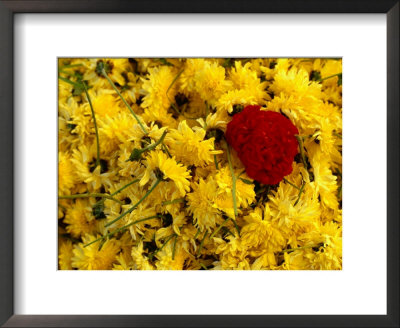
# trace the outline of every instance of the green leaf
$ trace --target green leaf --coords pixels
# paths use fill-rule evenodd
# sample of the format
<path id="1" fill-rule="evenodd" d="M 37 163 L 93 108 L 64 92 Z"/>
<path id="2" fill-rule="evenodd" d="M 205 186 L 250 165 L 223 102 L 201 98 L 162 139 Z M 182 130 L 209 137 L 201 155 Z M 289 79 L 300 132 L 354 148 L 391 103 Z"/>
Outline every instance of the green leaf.
<path id="1" fill-rule="evenodd" d="M 240 180 L 246 184 L 251 185 L 253 185 L 253 182 L 249 180 L 239 177 Z"/>
<path id="2" fill-rule="evenodd" d="M 141 159 L 142 157 L 143 150 L 142 149 L 134 148 L 128 160 L 129 161 L 137 161 Z"/>
<path id="3" fill-rule="evenodd" d="M 337 82 L 338 86 L 341 86 L 342 84 L 342 74 L 341 72 L 338 76 L 338 81 Z"/>
<path id="4" fill-rule="evenodd" d="M 75 88 L 74 86 L 73 93 L 72 91 L 73 96 L 77 96 L 81 95 L 84 91 L 85 90 L 82 84 L 79 85 L 78 84 Z"/>
<path id="5" fill-rule="evenodd" d="M 76 77 L 78 81 L 82 81 L 83 79 L 83 74 L 82 74 L 79 72 L 75 72 L 74 75 Z M 90 88 L 89 86 L 88 88 Z"/>

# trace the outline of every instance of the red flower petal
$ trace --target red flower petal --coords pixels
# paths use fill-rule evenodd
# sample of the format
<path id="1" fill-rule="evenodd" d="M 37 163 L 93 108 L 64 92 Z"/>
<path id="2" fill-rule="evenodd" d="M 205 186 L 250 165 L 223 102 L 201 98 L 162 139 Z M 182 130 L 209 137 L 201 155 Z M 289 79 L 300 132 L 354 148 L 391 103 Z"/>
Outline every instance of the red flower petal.
<path id="1" fill-rule="evenodd" d="M 295 135 L 299 133 L 297 128 L 293 125 L 291 121 L 284 116 L 278 113 L 270 111 L 262 111 L 260 106 L 246 106 L 243 111 L 235 115 L 232 120 L 227 126 L 226 135 L 227 142 L 234 148 L 245 167 L 249 177 L 264 184 L 273 185 L 279 183 L 284 177 L 292 172 L 292 163 L 296 154 L 298 153 L 298 143 Z"/>

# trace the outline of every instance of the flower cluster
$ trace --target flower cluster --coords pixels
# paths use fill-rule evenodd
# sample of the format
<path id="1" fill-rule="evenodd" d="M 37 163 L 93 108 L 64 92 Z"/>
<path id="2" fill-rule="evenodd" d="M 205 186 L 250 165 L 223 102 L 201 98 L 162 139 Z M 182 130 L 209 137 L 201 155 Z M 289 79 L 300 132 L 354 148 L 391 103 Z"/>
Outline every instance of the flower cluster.
<path id="1" fill-rule="evenodd" d="M 342 63 L 340 59 L 261 59 L 95 58 L 60 58 L 59 63 L 58 217 L 59 241 L 59 269 L 66 270 L 215 270 L 229 269 L 308 270 L 312 269 L 337 270 L 342 268 L 342 211 L 341 206 L 342 164 Z"/>

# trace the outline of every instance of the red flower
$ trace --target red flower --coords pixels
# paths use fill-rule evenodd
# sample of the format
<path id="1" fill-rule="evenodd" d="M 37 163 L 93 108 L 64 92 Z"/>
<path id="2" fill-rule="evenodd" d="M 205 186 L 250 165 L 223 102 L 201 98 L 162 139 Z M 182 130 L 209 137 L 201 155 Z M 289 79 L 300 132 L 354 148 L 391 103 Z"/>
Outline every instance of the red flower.
<path id="1" fill-rule="evenodd" d="M 299 133 L 297 128 L 293 125 L 291 121 L 284 116 L 276 112 L 260 110 L 260 106 L 246 106 L 243 111 L 235 115 L 232 120 L 227 126 L 226 135 L 227 142 L 234 148 L 245 167 L 248 176 L 255 180 L 264 184 L 273 185 L 279 183 L 284 177 L 292 172 L 292 163 L 296 154 L 298 153 L 298 143 L 295 135 Z"/>

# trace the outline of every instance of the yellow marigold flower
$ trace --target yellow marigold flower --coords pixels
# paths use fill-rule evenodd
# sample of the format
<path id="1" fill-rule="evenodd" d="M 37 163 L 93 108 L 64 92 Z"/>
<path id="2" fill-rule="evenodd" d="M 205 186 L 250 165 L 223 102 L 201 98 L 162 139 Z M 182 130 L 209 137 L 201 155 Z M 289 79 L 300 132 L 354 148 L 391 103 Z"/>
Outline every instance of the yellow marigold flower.
<path id="1" fill-rule="evenodd" d="M 71 262 L 73 255 L 73 245 L 71 240 L 63 239 L 65 240 L 62 240 L 59 246 L 59 256 L 58 254 L 59 262 L 59 268 L 62 270 L 72 270 L 72 260 Z"/>
<path id="2" fill-rule="evenodd" d="M 321 93 L 321 85 L 316 82 L 310 82 L 308 73 L 305 70 L 293 68 L 288 71 L 284 70 L 278 70 L 274 77 L 274 82 L 270 85 L 270 90 L 276 94 L 274 95 L 280 95 L 280 93 L 284 93 L 288 95 L 304 96 L 315 97 L 320 97 Z"/>
<path id="3" fill-rule="evenodd" d="M 206 116 L 206 121 L 202 118 L 197 119 L 197 121 L 201 126 L 207 130 L 207 132 L 212 130 L 216 130 L 218 129 L 224 132 L 225 132 L 226 128 L 226 126 L 231 119 L 229 116 L 227 111 L 224 111 L 220 110 L 215 113 L 211 114 L 211 113 Z"/>
<path id="4" fill-rule="evenodd" d="M 277 225 L 274 224 L 268 204 L 266 204 L 264 212 L 260 207 L 255 208 L 253 212 L 243 218 L 247 223 L 241 228 L 241 241 L 246 247 L 251 248 L 251 247 L 256 248 L 262 246 L 264 252 L 273 253 L 282 250 L 286 245 L 286 241 Z"/>
<path id="5" fill-rule="evenodd" d="M 171 158 L 168 158 L 168 155 L 159 150 L 155 150 L 150 152 L 146 157 L 146 170 L 143 176 L 140 181 L 141 186 L 145 185 L 150 179 L 154 180 L 158 178 L 157 176 L 158 174 L 157 170 L 161 171 L 164 180 L 171 179 L 175 184 L 183 197 L 190 189 L 190 183 L 189 181 L 190 175 L 185 166 L 176 162 L 175 157 Z"/>
<path id="6" fill-rule="evenodd" d="M 94 143 L 89 146 L 85 145 L 80 146 L 76 149 L 73 149 L 72 159 L 71 160 L 75 168 L 75 172 L 77 176 L 79 181 L 85 182 L 89 191 L 96 191 L 100 189 L 102 185 L 112 185 L 112 180 L 116 173 L 116 170 L 110 166 L 110 168 L 107 164 L 107 172 L 103 172 L 100 164 L 93 170 L 95 164 L 96 158 L 96 146 Z"/>
<path id="7" fill-rule="evenodd" d="M 342 61 L 341 59 L 339 60 L 327 60 L 321 69 L 321 79 L 324 79 L 322 83 L 323 83 L 323 87 L 338 87 L 338 81 L 339 77 L 337 76 L 333 76 L 342 73 Z M 326 80 L 327 77 L 331 77 L 327 79 Z"/>
<path id="8" fill-rule="evenodd" d="M 120 250 L 119 244 L 117 240 L 113 239 L 106 239 L 106 240 L 99 251 L 99 243 L 94 243 L 86 247 L 83 246 L 95 240 L 98 236 L 96 237 L 92 235 L 86 235 L 82 237 L 83 243 L 79 243 L 78 245 L 74 245 L 74 249 L 73 250 L 74 256 L 72 259 L 72 266 L 81 270 L 107 270 L 111 269 L 113 264 L 116 260 L 116 257 Z"/>
<path id="9" fill-rule="evenodd" d="M 336 105 L 341 107 L 342 105 L 342 86 L 338 86 L 340 87 L 328 87 L 323 89 L 322 98 L 324 101 L 333 103 Z"/>
<path id="10" fill-rule="evenodd" d="M 71 95 L 73 87 L 72 85 L 60 79 L 58 81 L 58 85 L 59 103 L 61 103 L 61 104 Z"/>
<path id="11" fill-rule="evenodd" d="M 177 90 L 176 83 L 172 85 L 177 73 L 169 66 L 160 66 L 149 69 L 149 74 L 146 79 L 142 79 L 143 83 L 142 87 L 144 96 L 141 106 L 145 111 L 143 117 L 149 121 L 160 121 L 164 123 L 172 123 L 173 121 L 171 115 L 167 115 L 167 111 L 171 104 L 171 100 L 174 100 Z"/>
<path id="12" fill-rule="evenodd" d="M 86 69 L 84 71 L 83 80 L 88 81 L 88 84 L 92 86 L 96 89 L 112 89 L 108 82 L 98 70 L 99 63 L 102 63 L 108 76 L 109 76 L 111 80 L 123 86 L 125 85 L 125 79 L 123 73 L 128 69 L 130 69 L 130 64 L 127 58 L 116 59 L 104 58 L 98 58 L 94 59 L 90 59 L 82 60 L 80 64 L 84 65 Z"/>
<path id="13" fill-rule="evenodd" d="M 218 245 L 216 251 L 215 249 L 215 254 L 221 254 L 220 263 L 215 263 L 217 269 L 220 264 L 222 269 L 246 270 L 250 270 L 250 264 L 246 256 L 246 248 L 242 244 L 240 240 L 231 236 L 228 236 L 229 242 L 227 243 L 219 238 L 213 238 Z"/>
<path id="14" fill-rule="evenodd" d="M 160 210 L 164 215 L 171 216 L 172 218 L 172 228 L 174 232 L 178 235 L 182 235 L 180 229 L 186 224 L 188 217 L 187 219 L 186 213 L 183 207 L 184 207 L 185 198 L 178 198 L 174 200 L 173 198 L 169 198 L 172 200 L 163 202 Z M 161 188 L 157 190 L 160 192 Z"/>
<path id="15" fill-rule="evenodd" d="M 156 256 L 158 260 L 156 263 L 157 270 L 183 270 L 184 268 L 185 261 L 188 257 L 187 253 L 182 246 L 182 244 L 178 239 L 175 244 L 175 249 L 174 260 L 173 258 L 174 240 L 174 236 L 162 249 L 161 251 L 157 252 Z"/>
<path id="16" fill-rule="evenodd" d="M 234 90 L 230 90 L 219 98 L 217 102 L 217 108 L 232 112 L 233 108 L 233 105 L 253 105 L 255 104 L 262 105 L 271 98 L 266 91 L 267 82 L 261 82 L 256 72 L 251 70 L 251 63 L 246 63 L 243 67 L 240 61 L 236 61 L 234 69 L 232 69 L 229 75 L 230 78 L 233 83 Z"/>
<path id="17" fill-rule="evenodd" d="M 320 227 L 320 232 L 323 239 L 324 248 L 319 250 L 316 255 L 314 261 L 314 265 L 315 269 L 330 270 L 342 270 L 342 242 L 341 227 L 336 223 L 332 222 L 328 222 Z"/>
<path id="18" fill-rule="evenodd" d="M 134 128 L 138 125 L 134 117 L 128 112 L 122 112 L 118 114 L 116 113 L 112 117 L 108 116 L 98 120 L 99 132 L 100 150 L 103 157 L 110 157 L 110 155 L 119 148 L 119 146 L 134 135 L 136 134 L 136 129 Z"/>
<path id="19" fill-rule="evenodd" d="M 69 118 L 67 122 L 71 127 L 69 132 L 72 134 L 81 137 L 75 141 L 82 142 L 87 142 L 87 140 L 91 138 L 94 131 L 94 126 L 92 116 L 89 105 L 86 103 L 78 105 L 78 104 L 75 105 L 74 101 L 70 101 L 66 104 L 64 104 L 70 112 L 68 115 Z"/>
<path id="20" fill-rule="evenodd" d="M 91 99 L 94 110 L 96 117 L 100 118 L 103 117 L 108 116 L 112 117 L 116 115 L 121 111 L 121 107 L 119 105 L 119 98 L 117 98 L 113 95 L 114 93 L 110 94 L 111 90 L 106 93 L 98 94 L 97 96 L 93 97 L 93 92 L 91 95 Z"/>
<path id="21" fill-rule="evenodd" d="M 74 167 L 67 153 L 59 152 L 58 161 L 58 186 L 59 194 L 64 195 L 68 195 L 72 192 L 69 191 L 76 185 L 77 181 L 77 176 L 76 178 Z"/>
<path id="22" fill-rule="evenodd" d="M 234 105 L 255 105 L 259 103 L 257 99 L 251 89 L 245 90 L 247 89 L 241 89 L 239 90 L 231 90 L 225 93 L 217 100 L 216 105 L 218 111 L 225 111 L 231 113 Z M 261 101 L 260 103 L 262 103 L 265 101 Z"/>
<path id="23" fill-rule="evenodd" d="M 155 269 L 148 259 L 144 254 L 143 256 L 144 251 L 143 246 L 143 241 L 140 241 L 138 245 L 136 247 L 132 247 L 132 251 L 131 253 L 134 263 L 136 269 L 143 270 L 153 270 Z"/>
<path id="24" fill-rule="evenodd" d="M 200 178 L 198 183 L 192 183 L 193 192 L 187 194 L 188 204 L 188 211 L 193 217 L 195 226 L 198 227 L 200 231 L 208 230 L 210 232 L 215 228 L 217 224 L 222 222 L 221 215 L 218 209 L 216 208 L 214 203 L 217 196 L 217 190 L 218 186 L 214 179 L 211 177 L 205 181 Z"/>
<path id="25" fill-rule="evenodd" d="M 117 263 L 114 263 L 112 269 L 113 270 L 132 270 L 133 262 L 134 261 L 128 262 L 127 262 L 126 258 L 121 254 L 120 254 L 116 256 L 116 259 Z"/>
<path id="26" fill-rule="evenodd" d="M 195 82 L 196 90 L 204 100 L 210 104 L 214 104 L 222 94 L 228 90 L 232 86 L 232 82 L 225 79 L 225 69 L 221 66 L 214 62 L 214 63 L 206 61 L 203 69 L 195 75 Z"/>
<path id="27" fill-rule="evenodd" d="M 277 258 L 275 254 L 271 252 L 269 252 L 262 255 L 255 260 L 251 265 L 251 270 L 274 269 L 278 268 L 277 267 Z"/>
<path id="28" fill-rule="evenodd" d="M 215 206 L 219 209 L 223 211 L 230 217 L 234 217 L 233 205 L 232 188 L 232 177 L 228 166 L 223 166 L 225 167 L 220 168 L 218 172 L 215 176 L 215 180 L 218 186 L 217 195 L 215 202 Z M 236 179 L 236 199 L 238 210 L 241 206 L 243 208 L 247 208 L 255 199 L 254 185 L 245 183 L 242 179 Z M 246 174 L 241 175 L 244 179 L 251 180 Z M 234 172 L 238 177 L 239 173 Z"/>
<path id="29" fill-rule="evenodd" d="M 321 151 L 317 149 L 311 157 L 310 155 L 310 162 L 313 169 L 315 181 L 316 189 L 319 193 L 321 198 L 321 204 L 331 209 L 336 210 L 338 209 L 337 189 L 338 189 L 337 180 L 337 176 L 333 175 L 328 162 L 325 156 Z"/>
<path id="30" fill-rule="evenodd" d="M 125 79 L 123 75 L 128 69 L 131 69 L 131 65 L 128 58 L 114 58 L 108 60 L 108 64 L 110 65 L 111 71 L 109 75 L 112 79 L 112 80 L 118 82 L 122 87 L 125 83 Z"/>
<path id="31" fill-rule="evenodd" d="M 87 200 L 81 199 L 76 199 L 73 207 L 68 208 L 64 219 L 64 223 L 67 224 L 66 231 L 71 234 L 72 237 L 77 238 L 83 235 L 95 233 L 97 230 L 97 226 L 95 218 L 92 215 L 92 207 L 88 204 Z"/>
<path id="32" fill-rule="evenodd" d="M 180 83 L 180 89 L 181 91 L 186 93 L 195 91 L 195 78 L 196 74 L 202 70 L 206 64 L 206 61 L 203 59 L 192 58 L 188 58 L 185 62 L 184 69 L 179 79 Z"/>
<path id="33" fill-rule="evenodd" d="M 132 240 L 132 238 L 129 232 L 128 232 L 123 233 L 123 234 L 119 240 L 121 251 L 117 256 L 116 259 L 116 263 L 113 264 L 113 270 L 130 270 L 134 269 L 134 265 L 132 256 L 131 254 L 133 245 Z"/>
<path id="34" fill-rule="evenodd" d="M 198 127 L 193 129 L 188 126 L 185 121 L 181 121 L 177 129 L 171 129 L 169 133 L 169 137 L 167 145 L 171 148 L 172 153 L 181 161 L 186 165 L 204 166 L 214 161 L 213 155 L 219 154 L 223 151 L 214 150 L 214 138 L 204 139 L 206 135 L 206 131 L 203 129 Z"/>
<path id="35" fill-rule="evenodd" d="M 133 177 L 142 176 L 145 169 L 141 163 L 137 161 L 129 161 L 130 156 L 132 152 L 133 148 L 136 148 L 132 143 L 127 141 L 124 145 L 122 145 L 119 153 L 118 162 L 118 174 L 122 177 L 130 178 Z"/>
<path id="36" fill-rule="evenodd" d="M 331 123 L 328 118 L 321 118 L 320 123 L 320 129 L 316 129 L 316 132 L 312 136 L 312 137 L 305 141 L 304 144 L 307 150 L 307 152 L 311 157 L 315 152 L 320 151 L 328 158 L 332 161 L 341 164 L 342 162 L 342 157 L 338 145 L 338 134 L 334 131 L 334 127 Z"/>
<path id="37" fill-rule="evenodd" d="M 170 180 L 171 181 L 164 181 L 150 194 L 148 198 L 149 200 L 157 210 L 172 210 L 176 208 L 180 208 L 180 205 L 183 204 L 183 200 L 180 189 L 176 185 L 174 181 Z M 182 201 L 182 203 L 173 203 L 176 201 Z"/>
<path id="38" fill-rule="evenodd" d="M 310 260 L 310 269 L 335 270 L 341 269 L 342 263 L 342 234 L 341 225 L 334 222 L 328 222 L 324 224 L 316 224 L 315 228 L 312 231 L 302 234 L 297 239 L 309 249 L 304 248 L 303 251 L 309 253 L 308 257 Z M 310 251 L 313 246 L 313 252 Z"/>
<path id="39" fill-rule="evenodd" d="M 312 270 L 312 264 L 314 255 L 312 249 L 308 248 L 308 249 L 301 250 L 297 250 L 292 252 L 285 252 L 284 255 L 284 262 L 282 266 L 284 270 Z"/>
<path id="40" fill-rule="evenodd" d="M 269 197 L 271 213 L 274 218 L 278 221 L 282 231 L 289 234 L 295 234 L 300 230 L 304 229 L 311 226 L 320 218 L 321 212 L 318 200 L 318 195 L 314 187 L 313 183 L 305 183 L 301 194 L 299 190 L 288 184 L 281 182 L 276 192 L 274 190 Z"/>

